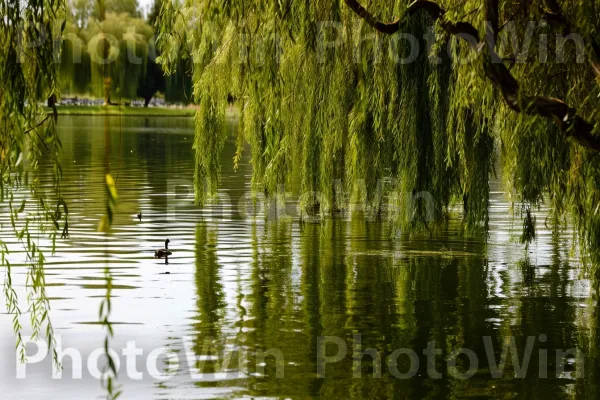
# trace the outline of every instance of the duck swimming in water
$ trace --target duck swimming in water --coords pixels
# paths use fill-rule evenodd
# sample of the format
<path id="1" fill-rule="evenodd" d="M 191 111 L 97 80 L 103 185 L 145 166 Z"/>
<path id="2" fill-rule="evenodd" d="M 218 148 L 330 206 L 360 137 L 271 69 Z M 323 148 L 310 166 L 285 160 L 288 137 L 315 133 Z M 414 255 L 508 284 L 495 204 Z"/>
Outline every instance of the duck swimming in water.
<path id="1" fill-rule="evenodd" d="M 172 252 L 168 250 L 168 244 L 170 241 L 171 240 L 167 239 L 165 241 L 165 248 L 156 250 L 155 251 L 154 257 L 157 258 L 161 258 L 166 257 L 172 254 Z"/>

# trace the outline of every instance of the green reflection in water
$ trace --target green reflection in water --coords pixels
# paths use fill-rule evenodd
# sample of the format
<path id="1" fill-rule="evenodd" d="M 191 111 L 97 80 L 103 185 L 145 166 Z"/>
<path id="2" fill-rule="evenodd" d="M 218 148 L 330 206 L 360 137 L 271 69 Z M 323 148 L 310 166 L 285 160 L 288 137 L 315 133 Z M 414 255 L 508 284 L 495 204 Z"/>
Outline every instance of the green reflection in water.
<path id="1" fill-rule="evenodd" d="M 197 322 L 194 326 L 195 332 L 193 351 L 200 356 L 195 367 L 204 374 L 212 374 L 221 370 L 222 362 L 220 355 L 224 353 L 224 345 L 221 322 L 225 306 L 223 285 L 220 281 L 220 267 L 216 252 L 218 240 L 218 234 L 216 226 L 211 226 L 203 222 L 197 224 L 195 239 L 195 254 L 196 264 L 195 279 L 197 294 L 197 300 L 196 304 L 198 313 Z M 205 386 L 205 383 L 199 383 L 200 386 Z"/>
<path id="2" fill-rule="evenodd" d="M 98 218 L 104 211 L 103 173 L 106 153 L 102 120 L 72 118 L 62 126 L 65 160 L 65 193 L 72 216 L 70 246 L 48 262 L 61 273 L 50 277 L 47 285 L 66 285 L 70 292 L 65 291 L 60 307 L 77 309 L 89 297 L 96 295 L 97 273 L 108 259 L 121 288 L 115 293 L 128 302 L 139 296 L 159 307 L 173 307 L 159 295 L 174 298 L 179 306 L 195 314 L 168 333 L 173 336 L 191 332 L 193 353 L 204 357 L 198 366 L 206 375 L 227 369 L 247 373 L 234 379 L 214 374 L 213 380 L 195 381 L 184 397 L 197 398 L 197 391 L 223 397 L 216 389 L 226 388 L 235 396 L 290 398 L 598 398 L 598 315 L 595 295 L 588 299 L 589 288 L 578 288 L 579 267 L 569 255 L 570 243 L 566 237 L 538 237 L 538 244 L 527 249 L 494 238 L 509 224 L 509 215 L 493 215 L 490 244 L 482 240 L 462 240 L 452 227 L 424 237 L 396 238 L 387 223 L 335 219 L 299 224 L 297 220 L 285 221 L 242 220 L 235 212 L 231 221 L 203 219 L 203 211 L 188 201 L 181 205 L 176 223 L 167 221 L 167 194 L 175 178 L 192 181 L 194 161 L 190 148 L 193 123 L 185 120 L 123 119 L 124 134 L 119 137 L 119 122 L 110 120 L 111 172 L 116 174 L 120 164 L 119 197 L 113 228 L 118 239 L 110 242 L 110 258 L 101 252 L 96 230 Z M 161 274 L 160 282 L 182 277 L 193 289 L 179 293 L 164 285 L 159 293 L 146 293 L 135 277 L 155 274 L 157 267 L 146 247 L 161 244 L 167 235 L 179 242 L 170 266 L 174 273 L 167 278 Z M 489 337 L 498 362 L 504 344 L 513 336 L 521 359 L 529 336 L 537 337 L 547 335 L 546 343 L 535 340 L 526 378 L 517 380 L 510 361 L 501 379 L 492 379 L 483 337 Z M 236 145 L 230 139 L 223 154 L 223 184 L 235 205 L 246 189 L 251 166 L 243 159 L 237 172 L 230 168 Z M 318 337 L 337 336 L 347 345 L 347 355 L 339 362 L 326 365 L 325 378 L 317 378 Z M 467 380 L 452 378 L 446 362 L 453 351 L 462 347 L 472 349 L 480 363 L 474 376 Z M 394 377 L 386 363 L 395 350 L 405 348 L 417 352 L 419 364 L 414 377 L 405 380 Z M 585 353 L 585 379 L 574 380 L 574 363 L 565 366 L 567 373 L 556 377 L 556 350 L 578 347 Z M 381 355 L 381 378 L 372 378 L 379 366 L 366 355 L 361 362 L 362 379 L 353 379 L 353 338 L 361 334 L 361 350 L 374 349 Z M 424 351 L 432 340 L 441 351 L 434 364 L 442 379 L 429 377 Z M 284 355 L 284 378 L 278 379 L 276 358 L 271 355 L 257 365 L 259 353 L 275 348 Z M 540 376 L 540 349 L 548 349 L 548 379 Z M 398 357 L 397 369 L 404 374 L 410 369 L 410 359 L 405 355 Z M 161 386 L 160 398 L 181 397 L 172 386 Z M 468 359 L 462 355 L 456 364 L 461 372 L 468 366 Z M 245 353 L 241 360 L 235 353 L 227 363 L 223 355 L 233 350 Z M 60 280 L 63 273 L 83 279 Z M 330 345 L 327 355 L 335 354 L 337 346 Z M 141 210 L 145 216 L 141 222 L 134 216 Z M 160 326 L 161 321 L 146 321 Z"/>
<path id="3" fill-rule="evenodd" d="M 466 243 L 464 254 L 432 256 L 438 242 L 411 243 L 417 248 L 407 249 L 404 243 L 391 240 L 387 224 L 358 221 L 326 220 L 319 224 L 295 225 L 289 222 L 252 223 L 250 227 L 251 259 L 247 279 L 238 274 L 238 289 L 245 294 L 238 296 L 235 342 L 248 351 L 246 365 L 235 365 L 251 374 L 241 382 L 247 394 L 254 396 L 306 398 L 450 398 L 476 397 L 513 398 L 569 398 L 595 392 L 595 386 L 556 375 L 555 350 L 576 347 L 581 341 L 577 322 L 578 313 L 568 287 L 570 266 L 561 259 L 560 243 L 554 241 L 552 265 L 537 266 L 527 257 L 506 269 L 491 268 L 487 259 L 485 246 Z M 196 230 L 196 245 L 198 305 L 198 338 L 224 338 L 224 296 L 216 253 L 217 227 L 201 223 Z M 502 379 L 492 379 L 483 338 L 489 337 L 497 363 L 503 347 L 513 336 L 521 362 L 530 336 L 535 338 L 525 379 L 517 378 L 509 357 Z M 326 366 L 324 378 L 317 378 L 318 337 L 337 336 L 348 346 L 344 360 Z M 390 372 L 388 361 L 395 349 L 413 349 L 419 356 L 419 367 L 412 379 L 399 379 Z M 480 364 L 469 380 L 455 379 L 446 361 L 460 348 L 472 349 Z M 276 358 L 267 356 L 264 368 L 256 364 L 259 353 L 275 348 L 283 354 L 285 377 L 278 380 Z M 433 340 L 440 351 L 434 364 L 442 379 L 431 377 L 423 351 Z M 356 335 L 360 335 L 360 352 L 374 348 L 381 360 L 364 355 L 359 369 L 354 365 L 360 353 L 353 356 Z M 393 365 L 403 374 L 411 370 L 410 358 L 401 355 Z M 542 362 L 539 349 L 548 349 L 547 379 L 539 368 Z M 469 367 L 468 357 L 457 358 L 458 373 L 464 373 Z M 329 345 L 326 354 L 333 355 L 339 350 L 336 345 Z M 542 344 L 539 337 L 542 333 L 548 337 Z M 565 369 L 574 373 L 572 364 Z M 358 372 L 360 379 L 352 378 Z"/>

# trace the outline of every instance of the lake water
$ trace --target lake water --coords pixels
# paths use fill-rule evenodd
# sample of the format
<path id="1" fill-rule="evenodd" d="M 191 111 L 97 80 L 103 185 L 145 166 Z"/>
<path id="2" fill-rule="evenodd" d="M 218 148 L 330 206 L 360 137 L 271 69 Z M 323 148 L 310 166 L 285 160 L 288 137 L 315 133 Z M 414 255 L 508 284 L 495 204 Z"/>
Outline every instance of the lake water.
<path id="1" fill-rule="evenodd" d="M 177 118 L 60 117 L 59 130 L 63 142 L 64 196 L 69 206 L 70 238 L 57 242 L 57 254 L 47 257 L 46 280 L 52 308 L 51 317 L 62 349 L 76 349 L 63 359 L 63 379 L 53 379 L 51 358 L 25 366 L 24 379 L 18 379 L 12 318 L 0 304 L 0 389 L 5 399 L 91 399 L 103 396 L 101 384 L 92 375 L 106 333 L 97 322 L 99 306 L 105 292 L 103 269 L 108 266 L 115 280 L 112 315 L 116 334 L 111 344 L 119 355 L 123 399 L 308 398 L 597 398 L 598 367 L 595 356 L 598 345 L 597 314 L 589 299 L 590 285 L 583 277 L 568 232 L 557 236 L 543 226 L 547 209 L 537 213 L 538 236 L 528 249 L 515 240 L 521 225 L 511 220 L 508 202 L 498 182 L 492 182 L 490 231 L 488 238 L 465 239 L 454 229 L 409 238 L 393 235 L 390 224 L 358 218 L 349 221 L 341 218 L 302 223 L 295 217 L 294 196 L 289 199 L 287 217 L 265 219 L 241 214 L 249 187 L 251 169 L 246 156 L 236 172 L 232 167 L 236 138 L 229 138 L 222 159 L 221 205 L 201 208 L 193 204 L 193 119 Z M 120 196 L 111 234 L 97 233 L 98 222 L 105 211 L 104 172 L 108 161 Z M 9 232 L 9 215 L 4 205 L 0 209 L 1 239 L 8 243 L 14 263 L 23 260 L 23 251 Z M 529 365 L 520 372 L 509 357 L 504 369 L 494 378 L 495 365 L 500 359 L 503 345 L 513 343 L 520 361 L 529 357 Z M 25 268 L 14 267 L 15 286 L 25 310 Z M 173 252 L 168 264 L 153 258 L 153 249 L 162 248 L 167 237 Z M 122 355 L 129 342 L 142 352 L 135 358 Z M 579 361 L 558 352 L 577 348 L 581 351 Z M 82 379 L 71 379 L 76 370 L 82 370 Z M 42 234 L 36 240 L 48 245 Z M 38 351 L 32 344 L 29 355 Z"/>

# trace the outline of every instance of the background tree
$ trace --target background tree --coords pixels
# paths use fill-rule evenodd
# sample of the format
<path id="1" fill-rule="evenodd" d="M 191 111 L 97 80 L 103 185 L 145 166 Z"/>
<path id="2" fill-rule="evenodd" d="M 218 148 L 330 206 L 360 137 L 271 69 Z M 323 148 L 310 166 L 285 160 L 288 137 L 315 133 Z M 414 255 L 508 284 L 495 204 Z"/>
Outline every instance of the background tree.
<path id="1" fill-rule="evenodd" d="M 144 106 L 147 108 L 151 100 L 158 91 L 165 92 L 166 86 L 165 78 L 162 69 L 150 55 L 147 60 L 147 67 L 145 72 L 140 79 L 137 90 L 137 95 L 144 99 Z M 152 52 L 155 54 L 155 46 L 154 39 L 151 39 Z"/>
<path id="2" fill-rule="evenodd" d="M 165 76 L 163 71 L 159 64 L 157 64 L 155 56 L 159 56 L 159 52 L 156 45 L 156 41 L 153 37 L 151 44 L 152 48 L 148 62 L 148 72 L 140 84 L 138 94 L 145 99 L 145 106 L 147 106 L 154 95 L 158 90 L 164 92 L 166 101 L 171 102 L 182 102 L 186 104 L 191 102 L 192 98 L 192 91 L 191 68 L 188 64 L 188 60 L 182 59 L 178 61 L 179 65 L 170 76 Z M 148 15 L 147 20 L 149 25 L 155 27 L 160 13 L 161 4 L 160 0 L 155 0 Z"/>
<path id="3" fill-rule="evenodd" d="M 148 44 L 153 34 L 152 29 L 141 19 L 132 17 L 127 14 L 116 14 L 108 11 L 105 21 L 91 19 L 86 30 L 82 33 L 87 43 L 92 63 L 92 86 L 95 94 L 100 95 L 106 84 L 106 78 L 110 79 L 110 92 L 115 93 L 118 89 L 120 98 L 135 98 L 137 94 L 137 87 L 141 77 L 146 73 L 148 54 Z M 107 52 L 103 53 L 98 47 L 108 44 Z"/>
<path id="4" fill-rule="evenodd" d="M 68 18 L 66 22 L 60 56 L 60 83 L 61 93 L 66 94 L 74 94 L 81 95 L 91 92 L 91 74 L 92 68 L 90 56 L 85 39 L 84 30 L 77 24 L 75 20 Z"/>
<path id="5" fill-rule="evenodd" d="M 161 66 L 156 62 L 156 58 L 159 54 L 156 44 L 155 36 L 150 41 L 151 48 L 149 54 L 147 68 L 147 73 L 143 76 L 138 89 L 138 95 L 144 99 L 144 105 L 147 107 L 155 94 L 159 91 L 165 93 L 165 100 L 169 102 L 175 102 L 187 104 L 191 102 L 192 98 L 192 91 L 191 68 L 188 64 L 187 60 L 179 60 L 179 65 L 175 70 L 173 75 L 165 76 Z M 160 0 L 155 0 L 146 20 L 150 26 L 155 27 L 160 13 L 161 4 Z"/>
<path id="6" fill-rule="evenodd" d="M 121 99 L 134 99 L 141 96 L 147 106 L 157 92 L 163 92 L 167 101 L 189 103 L 191 99 L 191 77 L 185 73 L 191 71 L 191 67 L 185 67 L 182 59 L 181 66 L 173 76 L 165 77 L 160 66 L 156 64 L 157 53 L 153 27 L 159 5 L 154 7 L 154 14 L 150 13 L 147 22 L 137 16 L 137 12 L 132 13 L 132 9 L 137 9 L 137 3 L 130 5 L 128 9 L 121 7 L 114 7 L 112 2 L 105 3 L 105 20 L 100 20 L 89 12 L 99 0 L 73 0 L 68 6 L 67 20 L 60 57 L 60 68 L 61 88 L 64 95 L 89 95 L 104 96 L 107 104 L 113 102 L 108 94 L 118 92 Z M 103 38 L 104 33 L 108 37 L 107 48 L 103 49 L 105 42 Z M 105 64 L 97 61 L 104 59 L 110 61 Z M 116 10 L 126 10 L 117 14 Z M 109 80 L 111 85 L 104 86 Z M 86 20 L 82 22 L 87 14 Z"/>
<path id="7" fill-rule="evenodd" d="M 88 20 L 91 16 L 94 9 L 94 3 L 89 0 L 71 0 L 67 3 L 67 7 L 69 11 L 67 15 L 72 18 L 73 21 L 78 27 L 83 28 L 87 25 Z"/>
<path id="8" fill-rule="evenodd" d="M 61 55 L 61 81 L 66 93 L 77 94 L 89 93 L 104 96 L 106 105 L 112 103 L 111 94 L 118 90 L 120 98 L 136 98 L 138 83 L 146 72 L 148 53 L 148 43 L 154 32 L 139 16 L 137 1 L 119 2 L 100 0 L 74 0 L 68 5 L 67 22 L 67 30 L 63 43 Z M 87 16 L 85 23 L 82 19 Z"/>
<path id="9" fill-rule="evenodd" d="M 92 2 L 93 8 L 92 16 L 97 19 L 101 20 L 100 3 L 103 2 L 106 12 L 112 12 L 117 14 L 121 14 L 125 13 L 135 18 L 141 18 L 142 16 L 139 5 L 137 0 L 96 0 Z"/>

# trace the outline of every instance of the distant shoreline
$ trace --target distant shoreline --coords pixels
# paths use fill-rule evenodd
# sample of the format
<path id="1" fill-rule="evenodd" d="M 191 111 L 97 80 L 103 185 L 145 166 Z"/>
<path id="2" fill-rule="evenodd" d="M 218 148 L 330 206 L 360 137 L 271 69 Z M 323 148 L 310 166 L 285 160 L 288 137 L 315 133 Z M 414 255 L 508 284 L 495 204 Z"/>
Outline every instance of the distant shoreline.
<path id="1" fill-rule="evenodd" d="M 194 117 L 196 109 L 192 107 L 181 108 L 159 107 L 148 107 L 116 106 L 57 106 L 58 116 L 65 116 L 73 115 L 82 116 L 140 116 L 163 117 Z M 46 107 L 46 111 L 51 112 L 50 108 Z"/>

